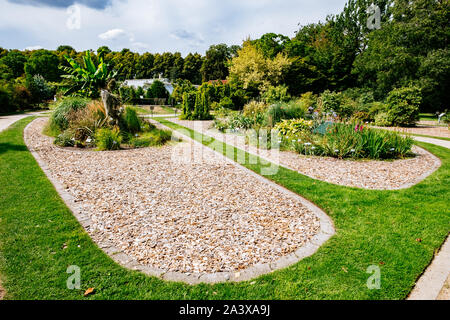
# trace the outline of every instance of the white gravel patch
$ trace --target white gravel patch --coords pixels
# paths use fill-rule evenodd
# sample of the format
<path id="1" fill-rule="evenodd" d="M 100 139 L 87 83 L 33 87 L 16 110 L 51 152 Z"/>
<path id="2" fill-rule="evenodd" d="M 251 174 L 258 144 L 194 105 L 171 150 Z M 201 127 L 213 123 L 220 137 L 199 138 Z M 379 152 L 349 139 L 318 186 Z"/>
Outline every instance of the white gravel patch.
<path id="1" fill-rule="evenodd" d="M 105 152 L 62 149 L 52 144 L 52 139 L 41 134 L 47 119 L 36 119 L 25 132 L 25 141 L 47 165 L 53 177 L 59 181 L 75 199 L 92 220 L 92 227 L 88 232 L 97 243 L 111 243 L 142 264 L 169 272 L 195 273 L 210 272 L 234 272 L 260 264 L 270 263 L 282 257 L 293 253 L 320 232 L 320 219 L 296 197 L 287 195 L 272 185 L 261 180 L 235 165 L 225 161 L 208 148 L 185 142 L 167 145 L 163 147 Z M 188 159 L 190 152 L 203 155 L 200 161 L 198 155 L 195 162 L 179 161 L 183 153 Z"/>
<path id="2" fill-rule="evenodd" d="M 170 119 L 170 121 L 202 133 L 248 152 L 254 154 L 287 168 L 316 179 L 339 185 L 377 190 L 390 190 L 408 188 L 420 182 L 439 168 L 441 164 L 439 159 L 424 149 L 414 146 L 413 151 L 416 156 L 412 158 L 390 161 L 360 160 L 343 160 L 329 157 L 307 156 L 288 151 L 270 150 L 260 149 L 254 146 L 250 146 L 245 143 L 245 136 L 232 133 L 223 133 L 213 128 L 213 121 L 186 121 L 174 119 Z"/>

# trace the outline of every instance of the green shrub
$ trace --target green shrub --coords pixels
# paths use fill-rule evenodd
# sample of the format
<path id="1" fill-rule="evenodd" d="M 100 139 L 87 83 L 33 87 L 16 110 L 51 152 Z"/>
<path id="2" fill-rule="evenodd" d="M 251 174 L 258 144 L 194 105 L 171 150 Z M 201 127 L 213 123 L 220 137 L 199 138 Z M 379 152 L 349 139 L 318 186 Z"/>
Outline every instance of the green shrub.
<path id="1" fill-rule="evenodd" d="M 235 130 L 246 130 L 250 129 L 254 127 L 255 120 L 251 118 L 247 117 L 240 113 L 235 113 L 237 114 L 232 115 L 229 120 L 228 123 L 228 129 Z"/>
<path id="2" fill-rule="evenodd" d="M 142 97 L 144 97 L 145 93 L 143 88 L 142 87 L 138 87 L 136 90 L 136 96 L 139 100 Z"/>
<path id="3" fill-rule="evenodd" d="M 368 112 L 369 120 L 371 121 L 375 121 L 375 116 L 376 118 L 377 114 L 385 112 L 387 113 L 388 108 L 387 105 L 381 102 L 373 102 L 369 104 L 368 105 Z"/>
<path id="4" fill-rule="evenodd" d="M 281 136 L 288 137 L 293 137 L 297 136 L 300 132 L 305 131 L 311 131 L 314 125 L 312 120 L 296 119 L 293 119 L 289 120 L 284 120 L 278 123 L 275 127 L 276 131 L 277 130 Z"/>
<path id="5" fill-rule="evenodd" d="M 6 88 L 0 87 L 0 114 L 3 113 L 15 112 L 15 108 L 13 104 L 12 103 L 12 96 L 10 92 Z"/>
<path id="6" fill-rule="evenodd" d="M 234 105 L 232 99 L 228 97 L 225 97 L 221 99 L 218 105 L 220 106 L 218 107 L 229 109 L 233 109 L 234 107 Z"/>
<path id="7" fill-rule="evenodd" d="M 320 108 L 323 114 L 328 115 L 336 116 L 342 119 L 348 119 L 354 112 L 357 109 L 358 103 L 351 98 L 346 96 L 341 92 L 332 92 L 326 89 L 320 96 L 318 102 Z"/>
<path id="8" fill-rule="evenodd" d="M 262 95 L 262 99 L 267 103 L 284 102 L 288 102 L 291 98 L 289 94 L 288 93 L 288 87 L 284 85 L 280 85 L 282 86 L 269 86 L 269 87 Z"/>
<path id="9" fill-rule="evenodd" d="M 265 116 L 268 106 L 263 102 L 252 101 L 247 104 L 244 107 L 243 113 L 243 117 L 239 118 L 239 120 L 244 124 L 243 128 L 248 126 L 248 122 L 249 122 L 253 123 L 251 127 L 258 127 L 255 129 L 259 129 L 262 125 L 263 127 L 265 120 Z"/>
<path id="10" fill-rule="evenodd" d="M 139 118 L 135 109 L 130 107 L 126 107 L 121 119 L 123 124 L 122 124 L 124 131 L 126 131 L 132 133 L 136 133 L 140 131 L 141 131 L 141 122 Z"/>
<path id="11" fill-rule="evenodd" d="M 392 90 L 387 97 L 388 113 L 389 118 L 392 124 L 396 126 L 410 126 L 414 125 L 419 119 L 419 108 L 422 100 L 422 96 L 419 87 L 403 87 L 396 89 Z"/>
<path id="12" fill-rule="evenodd" d="M 386 127 L 391 126 L 393 125 L 392 120 L 388 113 L 386 112 L 379 112 L 375 117 L 375 123 L 377 126 Z"/>
<path id="13" fill-rule="evenodd" d="M 233 88 L 231 94 L 230 98 L 232 99 L 234 110 L 241 110 L 244 106 L 247 101 L 248 101 L 248 96 L 247 98 L 246 93 L 244 90 L 236 88 Z"/>
<path id="14" fill-rule="evenodd" d="M 137 97 L 136 93 L 133 87 L 123 86 L 119 88 L 119 93 L 121 100 L 125 103 L 132 103 L 134 99 L 138 98 Z"/>
<path id="15" fill-rule="evenodd" d="M 74 134 L 71 130 L 67 130 L 57 135 L 54 141 L 54 144 L 59 146 L 62 147 L 74 147 L 75 145 L 75 141 Z"/>
<path id="16" fill-rule="evenodd" d="M 317 106 L 317 103 L 318 97 L 311 92 L 307 92 L 303 94 L 302 94 L 298 100 L 297 100 L 301 108 L 306 112 L 314 110 Z"/>
<path id="17" fill-rule="evenodd" d="M 303 118 L 308 110 L 304 108 L 306 107 L 300 101 L 300 100 L 293 100 L 287 103 L 275 103 L 269 107 L 266 113 L 266 123 L 271 127 L 275 126 L 279 121 L 286 119 L 294 119 Z"/>
<path id="18" fill-rule="evenodd" d="M 149 89 L 153 98 L 162 98 L 160 99 L 168 98 L 169 96 L 169 94 L 166 88 L 165 87 L 164 83 L 158 80 L 155 80 L 152 84 Z"/>
<path id="19" fill-rule="evenodd" d="M 194 107 L 194 111 L 192 114 L 192 119 L 190 120 L 207 120 L 211 119 L 210 110 L 210 100 L 209 100 L 207 92 L 208 88 L 204 87 L 206 88 L 202 90 L 198 90 L 196 94 L 196 98 Z"/>
<path id="20" fill-rule="evenodd" d="M 26 87 L 21 84 L 18 84 L 13 86 L 12 97 L 12 102 L 15 107 L 16 110 L 25 110 L 31 107 L 32 107 L 32 97 L 30 92 Z"/>
<path id="21" fill-rule="evenodd" d="M 192 120 L 195 107 L 196 99 L 196 92 L 194 91 L 188 91 L 183 93 L 182 113 L 180 117 L 181 119 L 186 120 Z"/>
<path id="22" fill-rule="evenodd" d="M 293 149 L 300 153 L 311 155 L 317 155 L 334 157 L 339 158 L 355 158 L 378 159 L 392 159 L 406 157 L 411 151 L 413 143 L 413 139 L 409 137 L 404 137 L 396 132 L 366 128 L 360 125 L 355 125 L 338 123 L 330 127 L 325 135 L 315 135 L 303 130 L 297 137 L 300 139 L 292 141 L 291 145 Z"/>
<path id="23" fill-rule="evenodd" d="M 97 147 L 97 149 L 101 151 L 106 150 L 116 150 L 120 149 L 120 145 L 122 141 L 122 137 L 120 133 L 120 131 L 117 127 L 112 129 L 108 128 L 103 128 L 98 130 L 95 135 L 95 140 Z"/>
<path id="24" fill-rule="evenodd" d="M 55 127 L 62 131 L 66 130 L 68 128 L 69 124 L 68 118 L 70 113 L 86 107 L 89 102 L 89 100 L 85 98 L 75 97 L 69 97 L 59 102 L 54 110 L 50 119 L 50 123 L 52 127 Z"/>
<path id="25" fill-rule="evenodd" d="M 152 146 L 160 146 L 164 144 L 171 139 L 171 131 L 155 129 L 151 131 L 144 133 L 141 135 L 133 137 L 130 142 L 131 145 L 136 148 L 140 148 Z"/>
<path id="26" fill-rule="evenodd" d="M 229 130 L 229 125 L 228 121 L 221 120 L 217 118 L 214 121 L 214 127 L 218 130 L 222 132 L 225 132 L 228 128 Z"/>
<path id="27" fill-rule="evenodd" d="M 321 109 L 322 113 L 327 113 L 331 114 L 333 113 L 337 113 L 340 107 L 342 100 L 342 94 L 340 93 L 332 92 L 329 90 L 325 90 L 320 96 L 318 102 L 319 105 Z"/>
<path id="28" fill-rule="evenodd" d="M 27 83 L 27 87 L 31 94 L 33 103 L 40 103 L 52 99 L 55 93 L 55 89 L 50 85 L 46 81 L 41 75 L 36 75 L 32 76 L 28 76 L 26 81 Z"/>
<path id="29" fill-rule="evenodd" d="M 352 115 L 351 120 L 353 122 L 367 122 L 371 121 L 371 118 L 368 112 L 361 111 L 357 111 Z"/>

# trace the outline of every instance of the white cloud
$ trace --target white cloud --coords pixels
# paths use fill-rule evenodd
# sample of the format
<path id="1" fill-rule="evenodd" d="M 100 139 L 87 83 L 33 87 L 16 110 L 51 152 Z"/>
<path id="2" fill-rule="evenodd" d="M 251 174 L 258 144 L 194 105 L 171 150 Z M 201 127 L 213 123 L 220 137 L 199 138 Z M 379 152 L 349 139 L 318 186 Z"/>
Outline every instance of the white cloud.
<path id="1" fill-rule="evenodd" d="M 202 53 L 212 44 L 225 43 L 229 45 L 238 44 L 247 37 L 256 38 L 265 33 L 271 32 L 294 36 L 298 23 L 305 24 L 324 20 L 327 15 L 340 12 L 347 0 L 229 0 L 225 1 L 221 0 L 112 0 L 110 5 L 103 10 L 93 9 L 80 3 L 81 29 L 67 30 L 66 25 L 69 16 L 64 8 L 27 6 L 0 0 L 0 33 L 2 37 L 1 46 L 8 48 L 22 48 L 37 42 L 46 48 L 55 49 L 60 45 L 70 45 L 78 50 L 95 49 L 106 44 L 113 50 L 119 51 L 123 48 L 131 48 L 140 52 L 151 50 L 151 52 L 178 51 L 186 54 L 192 51 Z"/>
<path id="2" fill-rule="evenodd" d="M 24 50 L 28 50 L 30 51 L 44 49 L 42 46 L 36 45 L 38 46 L 30 46 L 25 48 Z"/>
<path id="3" fill-rule="evenodd" d="M 127 33 L 122 29 L 112 29 L 100 34 L 99 35 L 98 37 L 103 40 L 116 40 L 119 38 L 126 37 L 127 35 Z"/>

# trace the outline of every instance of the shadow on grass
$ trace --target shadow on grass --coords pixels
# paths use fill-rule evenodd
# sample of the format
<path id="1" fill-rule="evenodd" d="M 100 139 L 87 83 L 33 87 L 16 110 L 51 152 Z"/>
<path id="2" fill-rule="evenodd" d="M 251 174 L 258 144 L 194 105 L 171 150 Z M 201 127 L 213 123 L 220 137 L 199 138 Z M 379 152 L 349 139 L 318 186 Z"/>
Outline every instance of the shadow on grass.
<path id="1" fill-rule="evenodd" d="M 28 151 L 27 147 L 23 145 L 19 145 L 8 143 L 0 143 L 0 154 L 2 154 L 8 151 Z"/>

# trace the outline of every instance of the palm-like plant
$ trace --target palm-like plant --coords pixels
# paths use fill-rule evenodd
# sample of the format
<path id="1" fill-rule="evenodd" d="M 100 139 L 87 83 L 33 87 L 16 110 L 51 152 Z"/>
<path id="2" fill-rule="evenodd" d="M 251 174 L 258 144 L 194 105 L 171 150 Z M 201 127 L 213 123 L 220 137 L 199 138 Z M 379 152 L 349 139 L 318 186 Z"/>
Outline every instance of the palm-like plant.
<path id="1" fill-rule="evenodd" d="M 73 59 L 66 55 L 64 56 L 70 65 L 70 67 L 64 66 L 59 67 L 68 74 L 61 76 L 69 80 L 69 88 L 65 93 L 65 95 L 69 95 L 78 93 L 84 96 L 92 98 L 98 98 L 99 96 L 100 89 L 105 88 L 109 80 L 114 78 L 117 76 L 117 72 L 109 70 L 109 66 L 104 61 L 102 56 L 99 57 L 99 63 L 97 66 L 92 59 L 90 51 L 86 51 L 84 58 L 83 56 L 84 67 L 79 64 Z"/>

